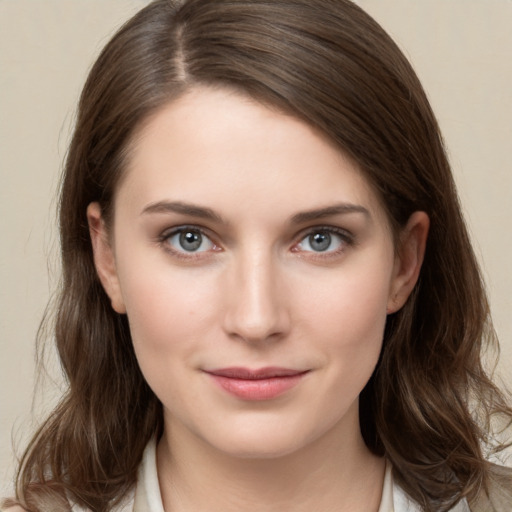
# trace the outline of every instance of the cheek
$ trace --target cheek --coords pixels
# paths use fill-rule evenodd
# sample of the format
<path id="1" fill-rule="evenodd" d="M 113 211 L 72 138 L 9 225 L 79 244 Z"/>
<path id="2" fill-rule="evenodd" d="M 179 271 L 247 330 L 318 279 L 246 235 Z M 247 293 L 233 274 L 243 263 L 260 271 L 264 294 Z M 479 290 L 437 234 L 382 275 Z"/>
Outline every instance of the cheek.
<path id="1" fill-rule="evenodd" d="M 154 266 L 146 270 L 124 280 L 124 292 L 127 313 L 134 350 L 141 371 L 150 387 L 163 403 L 170 404 L 179 409 L 187 406 L 187 402 L 194 402 L 196 390 L 193 385 L 187 385 L 186 393 L 182 391 L 184 383 L 194 383 L 191 372 L 195 371 L 204 342 L 214 329 L 212 308 L 215 303 L 213 292 L 217 287 L 212 283 L 206 283 L 197 276 L 193 277 L 187 272 Z"/>
<path id="2" fill-rule="evenodd" d="M 303 297 L 300 309 L 305 313 L 301 321 L 309 336 L 322 351 L 328 361 L 332 380 L 351 388 L 351 395 L 357 396 L 366 383 L 374 369 L 380 354 L 387 315 L 387 307 L 391 276 L 391 259 L 387 257 L 359 267 L 347 268 L 331 275 L 325 281 L 319 280 L 314 281 L 314 286 L 309 286 L 309 293 Z"/>
<path id="3" fill-rule="evenodd" d="M 122 292 L 127 312 L 134 347 L 142 369 L 147 365 L 166 367 L 176 360 L 176 355 L 185 356 L 193 353 L 194 349 L 211 327 L 217 287 L 213 276 L 194 270 L 185 270 L 173 267 L 168 264 L 157 261 L 138 268 L 136 264 L 137 258 L 132 258 L 129 262 L 120 265 L 119 272 Z"/>
<path id="4" fill-rule="evenodd" d="M 308 293 L 302 295 L 300 308 L 320 328 L 324 328 L 335 336 L 338 332 L 340 340 L 359 344 L 365 341 L 364 333 L 382 333 L 387 314 L 387 307 L 390 290 L 391 274 L 391 265 L 381 264 L 362 265 L 357 268 L 346 268 L 328 275 L 323 279 L 310 280 L 308 284 Z"/>

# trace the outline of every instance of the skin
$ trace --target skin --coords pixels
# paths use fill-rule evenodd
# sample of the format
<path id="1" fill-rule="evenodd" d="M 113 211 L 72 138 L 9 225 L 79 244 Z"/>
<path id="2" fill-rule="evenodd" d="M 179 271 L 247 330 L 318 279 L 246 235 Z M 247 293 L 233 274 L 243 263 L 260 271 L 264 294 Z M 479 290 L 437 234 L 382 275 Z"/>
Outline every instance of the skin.
<path id="1" fill-rule="evenodd" d="M 255 510 L 377 511 L 380 501 L 385 462 L 370 453 L 363 442 L 358 423 L 358 397 L 378 361 L 387 314 L 401 308 L 415 285 L 421 265 L 428 229 L 428 218 L 424 212 L 415 212 L 401 234 L 398 251 L 380 201 L 356 165 L 310 126 L 231 91 L 195 88 L 159 111 L 142 126 L 133 144 L 128 166 L 116 194 L 113 226 L 105 226 L 98 204 L 92 202 L 87 211 L 98 274 L 117 312 L 128 316 L 135 351 L 143 374 L 163 405 L 165 430 L 157 451 L 161 492 L 166 510 L 226 511 Z M 276 398 L 256 401 L 239 399 L 217 386 L 207 371 L 234 366 L 252 369 L 275 366 L 307 372 L 294 387 Z M 202 241 L 195 252 L 181 236 L 189 232 Z M 313 234 L 325 245 L 316 244 Z"/>

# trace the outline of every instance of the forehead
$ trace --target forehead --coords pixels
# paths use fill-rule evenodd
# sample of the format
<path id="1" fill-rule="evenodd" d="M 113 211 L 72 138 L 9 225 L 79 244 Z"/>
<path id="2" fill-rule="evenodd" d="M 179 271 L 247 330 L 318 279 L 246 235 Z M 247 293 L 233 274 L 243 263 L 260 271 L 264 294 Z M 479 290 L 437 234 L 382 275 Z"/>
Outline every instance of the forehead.
<path id="1" fill-rule="evenodd" d="M 350 202 L 363 203 L 377 215 L 383 215 L 377 196 L 357 165 L 317 130 L 299 119 L 275 110 L 233 91 L 204 88 L 196 88 L 163 107 L 147 120 L 134 137 L 125 176 L 118 192 L 119 197 L 130 196 L 131 203 L 145 203 L 166 199 L 199 202 L 217 210 L 227 209 L 235 204 L 255 213 L 265 208 L 275 213 L 321 207 L 331 203 Z"/>

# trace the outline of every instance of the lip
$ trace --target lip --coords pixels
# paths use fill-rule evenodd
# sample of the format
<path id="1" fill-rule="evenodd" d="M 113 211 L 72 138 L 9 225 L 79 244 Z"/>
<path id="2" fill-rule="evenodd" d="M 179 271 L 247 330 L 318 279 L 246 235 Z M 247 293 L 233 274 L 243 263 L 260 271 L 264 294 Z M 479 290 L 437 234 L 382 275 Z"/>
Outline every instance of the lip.
<path id="1" fill-rule="evenodd" d="M 251 401 L 257 401 L 270 400 L 276 398 L 296 386 L 309 371 L 277 367 L 268 367 L 256 369 L 251 369 L 240 367 L 230 367 L 205 371 L 220 388 L 239 399 Z"/>

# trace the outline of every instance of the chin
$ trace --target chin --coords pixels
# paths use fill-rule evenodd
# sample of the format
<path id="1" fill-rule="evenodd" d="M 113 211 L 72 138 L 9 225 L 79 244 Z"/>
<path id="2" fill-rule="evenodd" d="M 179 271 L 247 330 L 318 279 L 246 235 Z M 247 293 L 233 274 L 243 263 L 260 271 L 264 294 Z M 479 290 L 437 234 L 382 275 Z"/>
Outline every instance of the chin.
<path id="1" fill-rule="evenodd" d="M 274 418 L 270 421 L 257 420 L 252 418 L 253 420 L 232 422 L 227 430 L 223 424 L 219 430 L 210 429 L 203 439 L 215 449 L 235 458 L 254 459 L 272 459 L 285 457 L 302 450 L 313 443 L 322 436 L 323 432 L 318 430 L 318 426 L 311 424 L 309 429 L 306 421 L 295 422 L 288 422 Z"/>
<path id="2" fill-rule="evenodd" d="M 285 439 L 281 436 L 277 439 L 255 435 L 253 438 L 235 439 L 231 438 L 225 445 L 217 447 L 227 455 L 232 457 L 241 459 L 266 460 L 282 458 L 298 452 L 303 448 L 306 443 L 297 442 L 297 440 Z"/>

